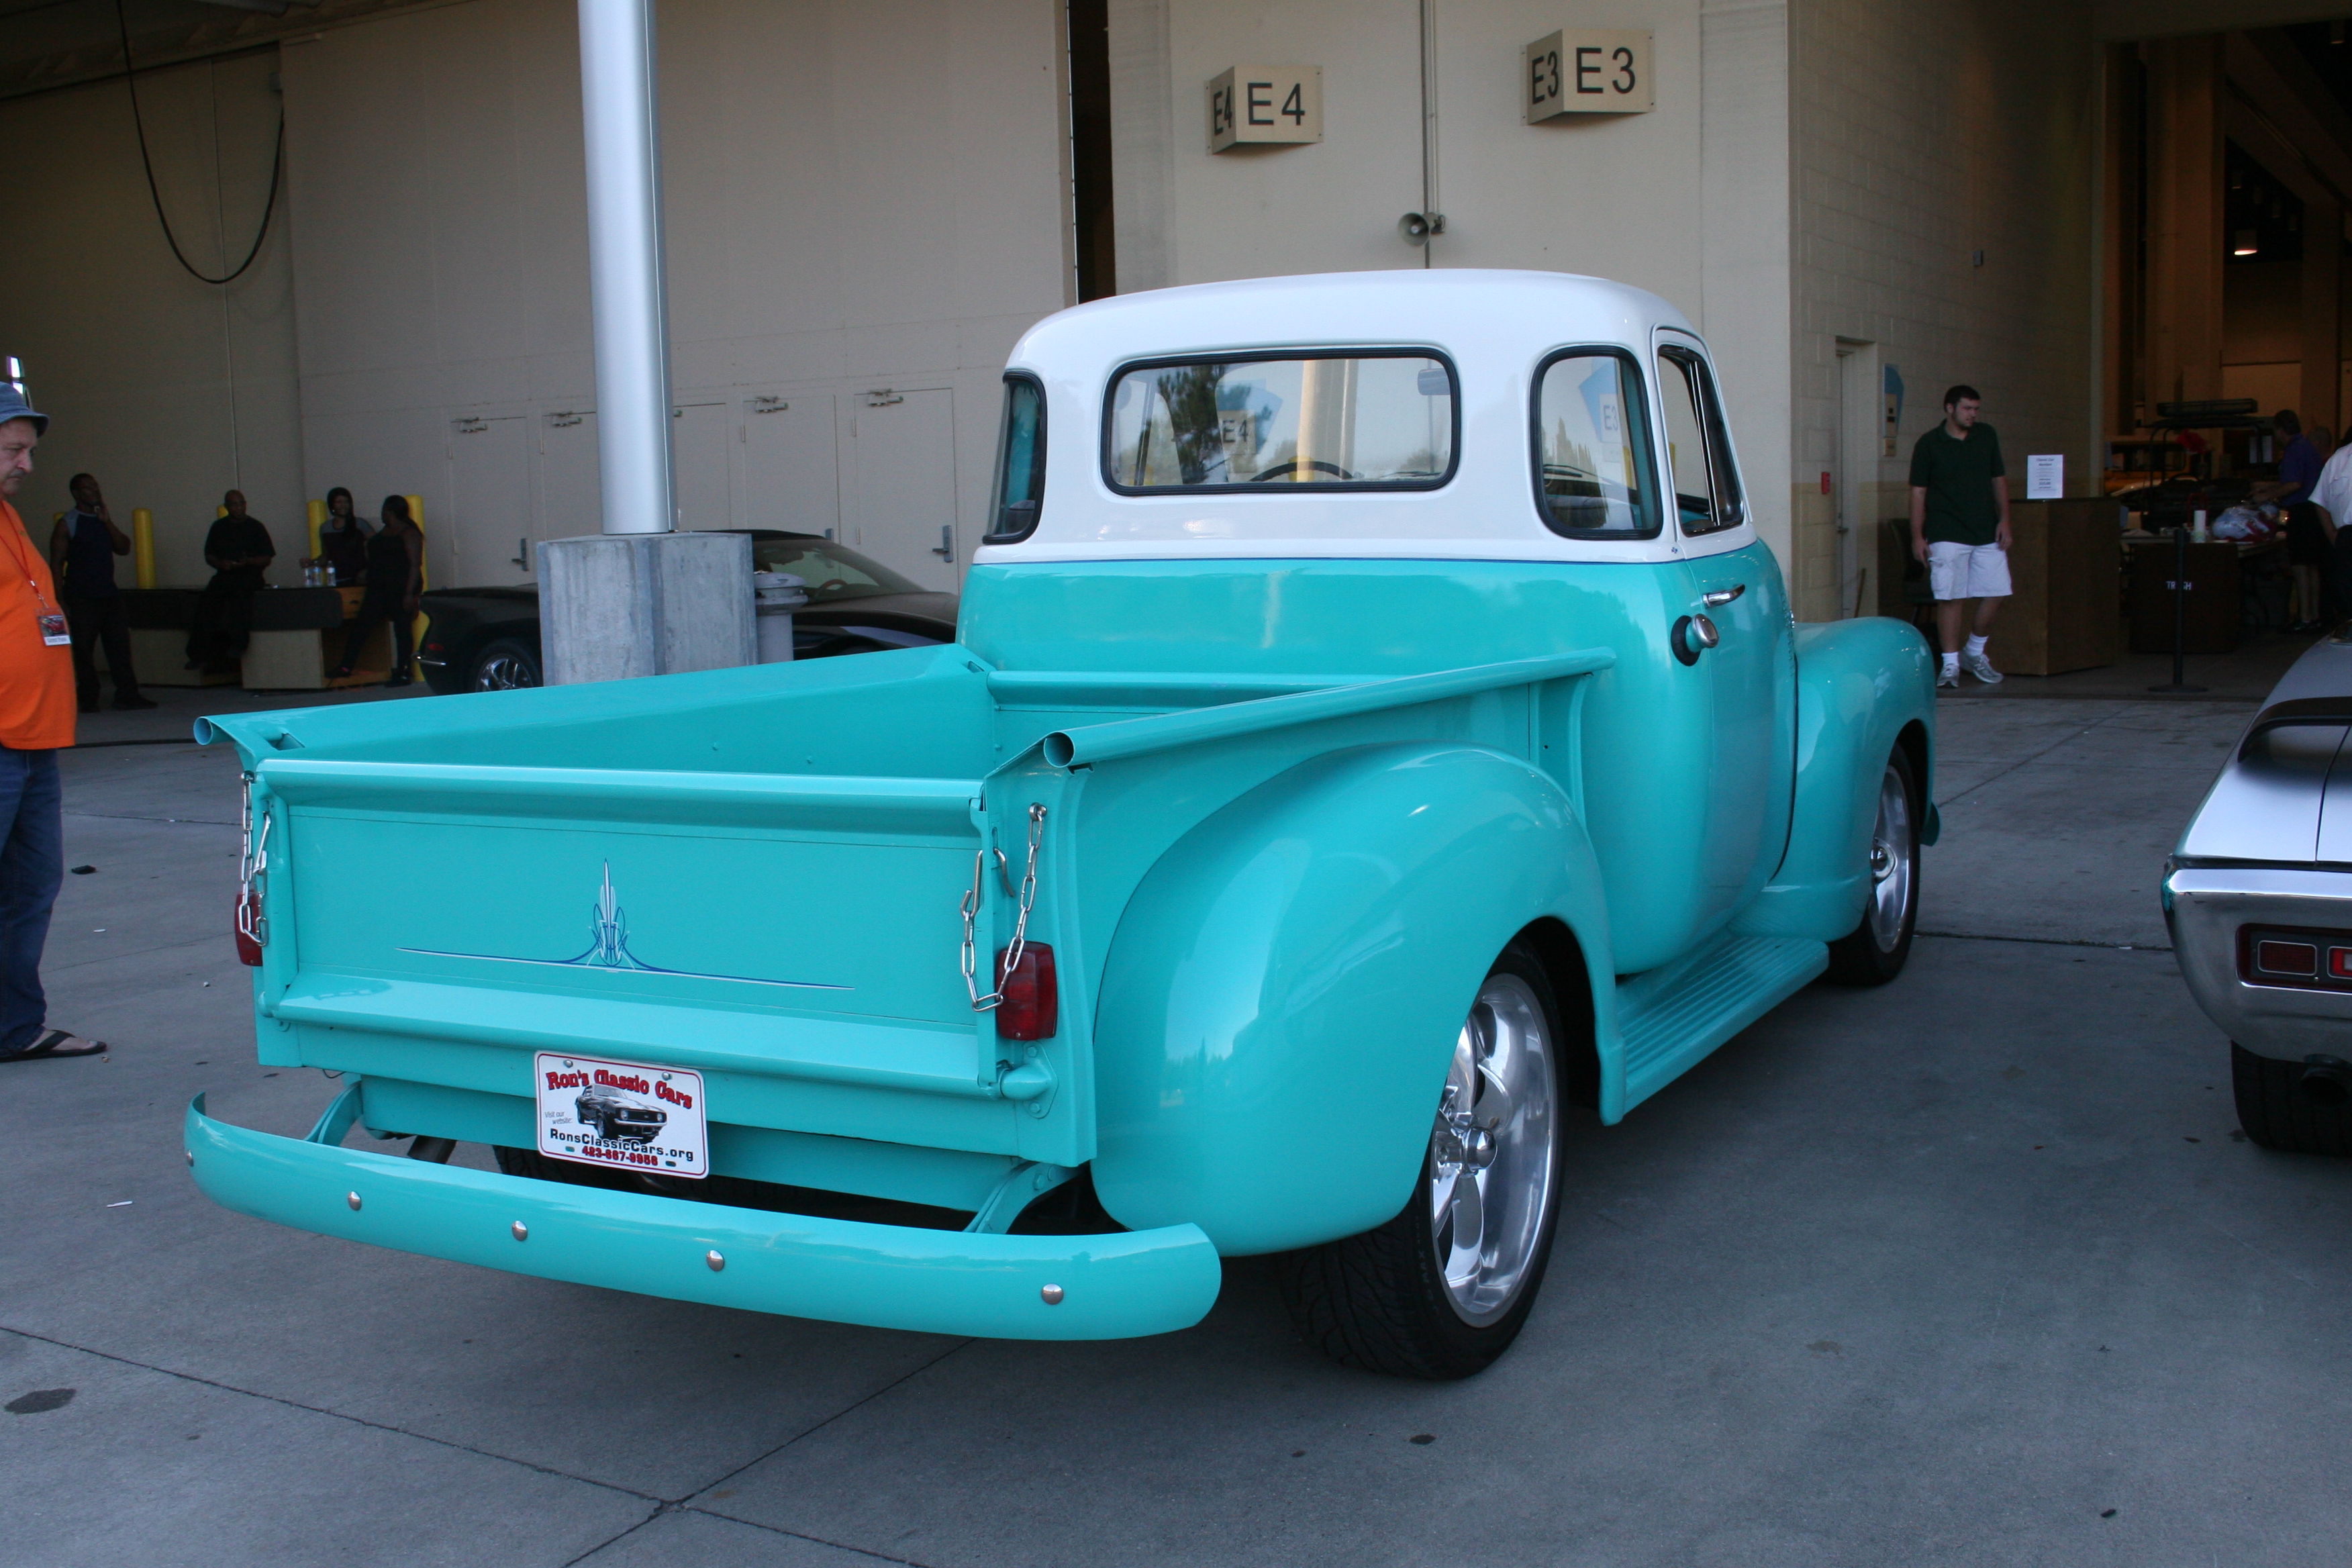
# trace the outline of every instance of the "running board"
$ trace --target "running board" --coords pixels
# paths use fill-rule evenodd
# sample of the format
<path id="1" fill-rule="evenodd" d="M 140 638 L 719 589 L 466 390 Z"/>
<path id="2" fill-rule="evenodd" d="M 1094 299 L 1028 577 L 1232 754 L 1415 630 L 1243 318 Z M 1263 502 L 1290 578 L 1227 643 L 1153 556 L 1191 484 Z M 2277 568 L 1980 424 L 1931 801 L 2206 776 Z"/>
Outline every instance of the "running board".
<path id="1" fill-rule="evenodd" d="M 1697 953 L 1620 983 L 1615 994 L 1623 1095 L 1612 1116 L 1604 1092 L 1604 1120 L 1614 1121 L 1826 970 L 1827 945 L 1814 940 L 1751 936 L 1721 938 Z"/>

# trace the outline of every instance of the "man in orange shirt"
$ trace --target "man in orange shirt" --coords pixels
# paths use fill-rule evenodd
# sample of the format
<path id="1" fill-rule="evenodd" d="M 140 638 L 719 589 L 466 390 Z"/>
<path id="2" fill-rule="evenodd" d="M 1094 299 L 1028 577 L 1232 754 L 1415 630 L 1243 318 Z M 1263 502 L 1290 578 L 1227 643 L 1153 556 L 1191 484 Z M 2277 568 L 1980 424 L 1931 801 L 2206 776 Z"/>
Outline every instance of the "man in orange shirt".
<path id="1" fill-rule="evenodd" d="M 38 967 L 63 870 L 61 795 L 57 751 L 75 743 L 76 698 L 70 632 L 58 601 L 49 569 L 10 500 L 0 499 L 0 1062 L 89 1055 L 107 1047 L 48 1026 Z M 33 468 L 31 454 L 47 427 L 47 417 L 31 409 L 20 386 L 0 380 L 0 498 L 14 498 Z"/>

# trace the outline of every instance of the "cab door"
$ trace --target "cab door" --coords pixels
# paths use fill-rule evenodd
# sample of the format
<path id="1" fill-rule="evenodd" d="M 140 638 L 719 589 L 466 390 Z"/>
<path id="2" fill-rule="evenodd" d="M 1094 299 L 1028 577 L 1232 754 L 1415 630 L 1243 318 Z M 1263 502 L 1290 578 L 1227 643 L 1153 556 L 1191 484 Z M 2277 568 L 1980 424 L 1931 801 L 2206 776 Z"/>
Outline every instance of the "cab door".
<path id="1" fill-rule="evenodd" d="M 1794 632 L 1780 573 L 1769 549 L 1756 538 L 1711 367 L 1697 339 L 1663 331 L 1656 349 L 1663 429 L 1680 535 L 1688 622 L 1672 640 L 1687 676 L 1702 683 L 1712 717 L 1712 749 L 1700 864 L 1693 869 L 1705 889 L 1706 924 L 1720 923 L 1749 900 L 1776 869 L 1786 848 L 1794 791 Z"/>

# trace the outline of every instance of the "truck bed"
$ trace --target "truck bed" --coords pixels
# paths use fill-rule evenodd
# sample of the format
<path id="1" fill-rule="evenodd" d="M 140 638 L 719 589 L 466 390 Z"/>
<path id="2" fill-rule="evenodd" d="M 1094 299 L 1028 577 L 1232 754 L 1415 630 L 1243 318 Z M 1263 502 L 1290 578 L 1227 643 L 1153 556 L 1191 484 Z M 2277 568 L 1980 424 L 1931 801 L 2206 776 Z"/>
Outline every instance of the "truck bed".
<path id="1" fill-rule="evenodd" d="M 269 861 L 260 881 L 268 931 L 257 979 L 263 1060 L 363 1074 L 369 1127 L 529 1146 L 534 1051 L 657 1061 L 706 1075 L 714 1172 L 971 1210 L 1021 1161 L 1077 1167 L 1093 1153 L 1093 1004 L 1109 940 L 1139 879 L 1194 824 L 1262 782 L 1322 752 L 1402 740 L 1454 740 L 1556 763 L 1573 788 L 1576 679 L 1610 662 L 1593 650 L 1401 679 L 998 670 L 954 646 L 644 681 L 215 719 L 199 736 L 238 745 Z M 1062 1026 L 1034 1047 L 1002 1040 L 963 978 L 961 905 L 978 885 L 979 975 L 1013 934 L 1032 806 L 1044 806 L 1029 940 L 1052 945 L 1058 961 Z M 1006 1074 L 1032 1060 L 1048 1087 L 1007 1089 Z M 384 869 L 396 867 L 424 898 L 387 898 Z"/>

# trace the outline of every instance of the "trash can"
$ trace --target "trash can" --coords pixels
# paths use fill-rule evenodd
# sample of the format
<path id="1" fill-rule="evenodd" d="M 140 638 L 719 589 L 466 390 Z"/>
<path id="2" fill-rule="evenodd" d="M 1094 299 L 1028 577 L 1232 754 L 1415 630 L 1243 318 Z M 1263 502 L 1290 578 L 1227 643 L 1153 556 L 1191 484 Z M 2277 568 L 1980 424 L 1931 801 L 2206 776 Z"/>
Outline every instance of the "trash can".
<path id="1" fill-rule="evenodd" d="M 2227 542 L 2189 543 L 2182 553 L 2188 581 L 2181 651 L 2196 656 L 2233 652 L 2240 643 L 2242 618 L 2240 558 L 2236 545 Z M 2131 651 L 2137 654 L 2170 653 L 2175 637 L 2175 542 L 2167 538 L 2155 542 L 2136 542 L 2130 564 L 2127 600 Z"/>

